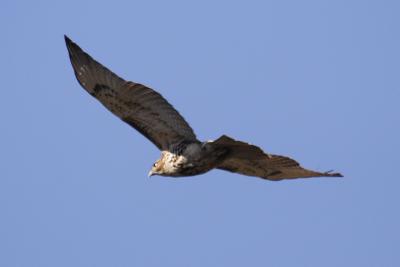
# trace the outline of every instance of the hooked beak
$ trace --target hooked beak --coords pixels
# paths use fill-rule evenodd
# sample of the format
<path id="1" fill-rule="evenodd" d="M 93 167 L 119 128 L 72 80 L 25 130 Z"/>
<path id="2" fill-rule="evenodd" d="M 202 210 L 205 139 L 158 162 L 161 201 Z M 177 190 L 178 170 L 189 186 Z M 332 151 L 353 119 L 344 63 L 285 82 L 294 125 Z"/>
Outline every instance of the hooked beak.
<path id="1" fill-rule="evenodd" d="M 154 176 L 155 175 L 151 169 L 149 173 L 148 172 L 148 177 Z"/>

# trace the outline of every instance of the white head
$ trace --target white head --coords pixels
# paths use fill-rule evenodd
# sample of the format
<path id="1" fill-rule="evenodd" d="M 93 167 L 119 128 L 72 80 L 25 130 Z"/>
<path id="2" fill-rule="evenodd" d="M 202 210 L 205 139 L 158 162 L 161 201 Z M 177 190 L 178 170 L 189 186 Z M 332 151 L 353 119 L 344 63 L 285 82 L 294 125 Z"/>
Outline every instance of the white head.
<path id="1" fill-rule="evenodd" d="M 153 165 L 149 173 L 148 172 L 148 177 L 150 177 L 156 175 L 163 175 L 164 173 L 164 169 L 163 171 L 164 164 L 163 157 L 162 157 L 156 161 Z"/>
<path id="2" fill-rule="evenodd" d="M 182 158 L 172 153 L 167 151 L 163 151 L 161 156 L 153 165 L 148 175 L 149 177 L 154 175 L 167 176 L 176 176 L 179 171 L 179 166 L 181 166 Z"/>

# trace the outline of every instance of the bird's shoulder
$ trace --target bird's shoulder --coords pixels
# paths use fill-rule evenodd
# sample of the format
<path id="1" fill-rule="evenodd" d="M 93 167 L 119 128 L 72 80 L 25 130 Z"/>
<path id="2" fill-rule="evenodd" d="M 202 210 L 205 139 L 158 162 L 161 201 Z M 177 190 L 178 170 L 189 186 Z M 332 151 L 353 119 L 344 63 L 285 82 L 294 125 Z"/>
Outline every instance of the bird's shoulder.
<path id="1" fill-rule="evenodd" d="M 190 157 L 200 153 L 202 148 L 200 141 L 182 140 L 182 141 L 172 144 L 169 149 L 170 152 L 177 155 L 181 155 L 186 157 Z"/>

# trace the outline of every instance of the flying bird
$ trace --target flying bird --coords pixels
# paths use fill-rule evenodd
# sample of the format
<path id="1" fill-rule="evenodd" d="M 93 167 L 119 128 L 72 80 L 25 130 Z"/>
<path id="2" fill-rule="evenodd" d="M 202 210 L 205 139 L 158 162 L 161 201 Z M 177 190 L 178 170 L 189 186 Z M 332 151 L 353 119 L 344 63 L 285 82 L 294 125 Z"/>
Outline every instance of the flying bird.
<path id="1" fill-rule="evenodd" d="M 122 120 L 134 128 L 151 141 L 161 152 L 161 156 L 153 165 L 148 176 L 155 175 L 177 177 L 191 176 L 205 173 L 213 169 L 218 169 L 274 181 L 285 179 L 316 177 L 343 177 L 340 173 L 312 171 L 301 167 L 298 162 L 288 157 L 266 153 L 258 147 L 232 138 L 224 135 L 214 141 L 201 142 L 197 138 L 192 128 L 172 105 L 160 94 L 154 90 L 142 84 L 130 81 L 126 81 L 102 65 L 85 52 L 65 35 L 66 43 L 71 63 L 76 77 L 81 86 L 91 95 L 101 102 L 105 107 Z"/>

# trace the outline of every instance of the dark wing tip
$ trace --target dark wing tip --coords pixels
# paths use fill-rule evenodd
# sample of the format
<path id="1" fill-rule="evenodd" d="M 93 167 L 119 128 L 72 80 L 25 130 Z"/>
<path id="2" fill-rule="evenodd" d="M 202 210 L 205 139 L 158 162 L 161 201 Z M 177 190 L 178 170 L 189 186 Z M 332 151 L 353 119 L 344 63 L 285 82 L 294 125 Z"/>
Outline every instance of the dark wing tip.
<path id="1" fill-rule="evenodd" d="M 64 35 L 64 37 L 66 44 L 68 50 L 70 54 L 74 52 L 75 51 L 81 51 L 83 52 L 81 48 L 76 44 L 66 35 Z"/>
<path id="2" fill-rule="evenodd" d="M 64 38 L 67 44 L 70 42 L 72 42 L 70 38 L 66 35 L 64 33 Z"/>
<path id="3" fill-rule="evenodd" d="M 64 40 L 65 38 L 66 45 L 69 51 L 69 48 L 73 46 L 74 43 L 73 42 L 67 35 L 64 35 Z"/>
<path id="4" fill-rule="evenodd" d="M 324 173 L 327 177 L 345 177 L 340 173 L 332 173 L 332 171 L 329 171 Z"/>

